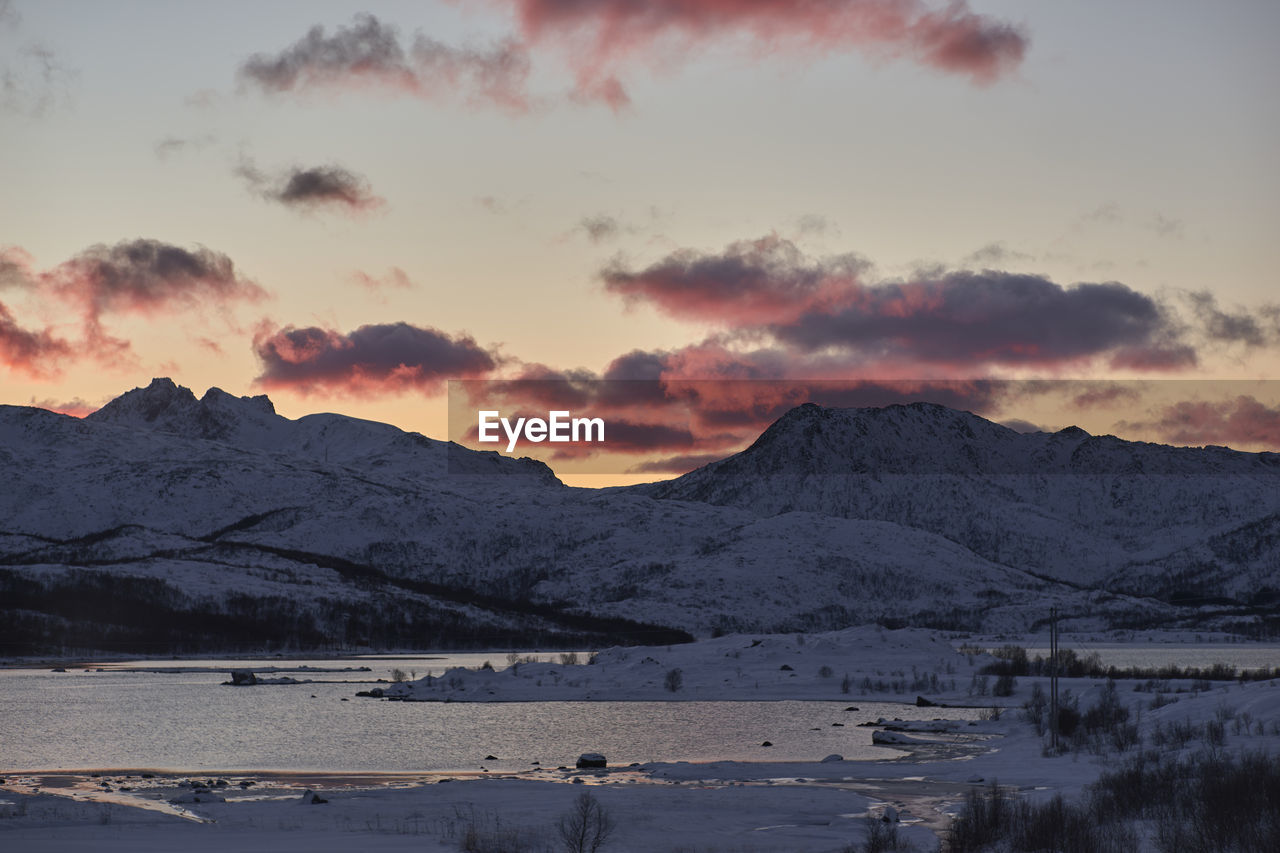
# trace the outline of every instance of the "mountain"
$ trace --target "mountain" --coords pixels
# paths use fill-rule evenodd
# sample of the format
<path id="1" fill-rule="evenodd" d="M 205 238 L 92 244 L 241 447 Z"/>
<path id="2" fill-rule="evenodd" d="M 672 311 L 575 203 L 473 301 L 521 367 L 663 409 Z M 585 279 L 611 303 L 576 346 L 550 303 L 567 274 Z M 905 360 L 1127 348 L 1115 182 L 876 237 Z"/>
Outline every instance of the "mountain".
<path id="1" fill-rule="evenodd" d="M 540 462 L 474 451 L 381 424 L 329 413 L 284 419 L 266 397 L 236 397 L 211 388 L 201 399 L 166 379 L 120 396 L 84 420 L 26 407 L 0 407 L 0 543 L 0 648 L 41 651 L 77 648 L 176 650 L 288 647 L 595 645 L 616 642 L 676 643 L 690 633 L 823 630 L 873 622 L 982 630 L 1026 630 L 1055 605 L 1081 625 L 1257 625 L 1257 594 L 1278 587 L 1275 456 L 1137 445 L 1075 431 L 1023 436 L 963 412 L 921 405 L 869 410 L 799 407 L 775 423 L 746 451 L 670 482 L 601 490 L 566 487 Z"/>
<path id="2" fill-rule="evenodd" d="M 887 521 L 938 534 L 990 561 L 1073 584 L 1161 597 L 1254 599 L 1280 591 L 1280 453 L 1241 453 L 1222 447 L 1191 448 L 1125 441 L 1112 436 L 1092 436 L 1075 426 L 1057 432 L 1021 434 L 972 414 L 925 403 L 870 409 L 829 409 L 806 403 L 775 422 L 745 451 L 670 481 L 634 488 L 650 497 L 741 507 L 762 518 L 800 510 L 839 518 Z"/>

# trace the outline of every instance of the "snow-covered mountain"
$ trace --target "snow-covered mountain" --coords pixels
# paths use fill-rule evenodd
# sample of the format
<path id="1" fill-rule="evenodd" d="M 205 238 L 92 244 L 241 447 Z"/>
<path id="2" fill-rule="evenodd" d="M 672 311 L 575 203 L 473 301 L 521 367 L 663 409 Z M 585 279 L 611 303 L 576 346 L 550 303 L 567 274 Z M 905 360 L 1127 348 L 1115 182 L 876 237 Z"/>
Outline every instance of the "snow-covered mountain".
<path id="1" fill-rule="evenodd" d="M 139 647 L 144 643 L 496 646 L 627 640 L 673 641 L 679 631 L 831 629 L 874 621 L 993 630 L 1028 627 L 1053 605 L 1090 623 L 1183 621 L 1201 612 L 1145 597 L 1186 591 L 1169 580 L 1241 602 L 1276 582 L 1278 466 L 1274 456 L 1166 448 L 1089 437 L 1080 431 L 1025 437 L 965 413 L 923 405 L 874 410 L 831 410 L 805 405 L 783 417 L 745 452 L 665 484 L 602 490 L 567 488 L 540 462 L 478 452 L 385 425 L 329 413 L 287 420 L 263 397 L 239 398 L 211 388 L 202 398 L 161 378 L 122 396 L 83 420 L 25 407 L 0 407 L 0 643 Z"/>
<path id="2" fill-rule="evenodd" d="M 806 403 L 772 424 L 748 450 L 670 481 L 635 488 L 648 496 L 741 507 L 761 517 L 802 510 L 840 518 L 884 520 L 936 533 L 989 560 L 1075 584 L 1096 585 L 1149 595 L 1250 597 L 1260 592 L 1280 593 L 1280 453 L 1242 453 L 1222 447 L 1191 448 L 1125 441 L 1112 436 L 1092 436 L 1075 426 L 1057 432 L 1022 434 L 971 414 L 925 403 L 864 409 L 829 409 Z"/>

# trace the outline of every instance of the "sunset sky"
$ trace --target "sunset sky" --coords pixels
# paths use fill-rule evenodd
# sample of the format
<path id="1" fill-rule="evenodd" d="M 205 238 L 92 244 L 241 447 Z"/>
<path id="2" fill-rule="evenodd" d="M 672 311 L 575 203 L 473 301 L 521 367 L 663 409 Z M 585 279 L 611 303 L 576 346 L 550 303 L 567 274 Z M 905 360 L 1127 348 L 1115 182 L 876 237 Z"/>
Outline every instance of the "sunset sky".
<path id="1" fill-rule="evenodd" d="M 1078 424 L 1092 432 L 1179 443 L 1280 450 L 1280 174 L 1279 3 L 1081 0 L 420 0 L 400 2 L 93 2 L 0 0 L 0 401 L 82 414 L 159 375 L 194 389 L 270 395 L 282 415 L 334 410 L 446 438 L 447 379 L 535 379 L 577 382 L 572 402 L 653 438 L 596 483 L 663 477 L 739 448 L 797 398 L 847 405 L 887 402 L 883 382 L 902 379 L 901 400 L 934 399 L 1027 428 Z M 590 385 L 593 379 L 782 380 L 719 402 L 717 418 L 681 415 Z M 1083 382 L 1118 379 L 1162 380 L 1138 387 Z M 989 379 L 1054 379 L 1055 383 L 972 383 Z"/>

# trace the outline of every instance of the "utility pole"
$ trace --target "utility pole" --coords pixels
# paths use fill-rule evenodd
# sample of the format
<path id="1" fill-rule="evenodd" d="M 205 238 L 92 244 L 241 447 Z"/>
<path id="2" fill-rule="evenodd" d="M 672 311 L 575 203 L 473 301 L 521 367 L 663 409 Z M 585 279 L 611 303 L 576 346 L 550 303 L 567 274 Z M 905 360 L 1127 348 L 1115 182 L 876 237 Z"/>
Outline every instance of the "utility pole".
<path id="1" fill-rule="evenodd" d="M 1056 608 L 1051 608 L 1050 613 L 1050 677 L 1051 681 L 1050 702 L 1051 749 L 1054 755 L 1058 755 L 1059 747 L 1059 719 L 1058 696 L 1058 665 L 1059 661 L 1058 646 L 1057 615 Z"/>

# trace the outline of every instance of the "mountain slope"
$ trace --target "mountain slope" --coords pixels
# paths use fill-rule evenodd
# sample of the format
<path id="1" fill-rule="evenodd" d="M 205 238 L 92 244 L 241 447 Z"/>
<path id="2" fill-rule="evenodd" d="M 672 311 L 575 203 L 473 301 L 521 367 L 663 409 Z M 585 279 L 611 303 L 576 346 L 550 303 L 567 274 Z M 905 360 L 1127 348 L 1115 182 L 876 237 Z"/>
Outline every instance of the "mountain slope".
<path id="1" fill-rule="evenodd" d="M 661 499 L 691 500 L 740 507 L 763 517 L 800 510 L 844 518 L 885 520 L 937 533 L 994 562 L 1081 584 L 1106 584 L 1132 563 L 1173 567 L 1178 554 L 1267 519 L 1280 510 L 1280 454 L 1248 454 L 1221 448 L 1178 448 L 1092 436 L 1074 427 L 1055 433 L 1020 434 L 971 414 L 923 403 L 877 409 L 828 409 L 809 404 L 794 409 L 773 425 L 747 450 L 671 481 L 634 487 L 636 492 Z M 1221 549 L 1213 558 L 1224 577 L 1213 584 L 1216 593 L 1233 595 L 1258 576 Z M 1161 583 L 1146 594 L 1172 592 Z"/>
<path id="2" fill-rule="evenodd" d="M 123 395 L 84 421 L 27 407 L 0 407 L 0 540 L 0 607 L 9 626 L 0 643 L 45 642 L 45 646 L 153 642 L 324 645 L 518 645 L 641 640 L 666 643 L 686 631 L 831 629 L 877 621 L 964 629 L 1025 630 L 1054 606 L 1091 627 L 1204 618 L 1206 613 L 1145 598 L 1163 559 L 1193 560 L 1205 546 L 1228 564 L 1203 578 L 1217 588 L 1240 577 L 1274 579 L 1272 526 L 1236 509 L 1242 494 L 1274 481 L 1273 465 L 1226 451 L 1228 488 L 1212 493 L 1223 523 L 1200 523 L 1173 535 L 1145 529 L 1140 519 L 1170 516 L 1167 505 L 1134 511 L 1117 533 L 1093 528 L 1104 512 L 1088 505 L 1094 492 L 1126 485 L 1069 471 L 1115 450 L 1108 444 L 1092 451 L 1083 433 L 1023 438 L 972 416 L 934 407 L 884 415 L 801 407 L 775 424 L 746 452 L 669 483 L 604 491 L 565 487 L 542 463 L 477 452 L 380 424 L 329 414 L 283 419 L 265 397 L 237 398 L 212 389 L 201 399 L 165 379 Z M 1049 548 L 1117 565 L 1116 592 L 1107 592 L 1078 572 L 1054 581 L 1044 569 Z M 1148 447 L 1140 463 L 1186 468 L 1164 478 L 1208 477 L 1197 455 Z M 1014 473 L 1028 452 L 1052 456 L 1068 474 Z M 880 470 L 907 464 L 952 467 L 925 475 Z M 1147 495 L 1129 483 L 1131 506 L 1146 507 Z"/>

